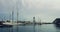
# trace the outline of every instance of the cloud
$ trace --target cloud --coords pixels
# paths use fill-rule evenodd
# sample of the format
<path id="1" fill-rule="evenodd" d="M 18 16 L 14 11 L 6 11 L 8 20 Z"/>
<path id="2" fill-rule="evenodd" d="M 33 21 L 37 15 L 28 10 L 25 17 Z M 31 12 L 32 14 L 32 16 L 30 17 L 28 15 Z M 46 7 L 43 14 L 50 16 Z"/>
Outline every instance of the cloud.
<path id="1" fill-rule="evenodd" d="M 16 19 L 17 15 L 16 17 L 17 13 L 16 15 L 18 9 L 19 15 L 19 20 L 28 20 L 32 21 L 32 19 L 35 15 L 37 21 L 38 19 L 38 15 L 40 17 L 43 22 L 52 22 L 55 18 L 60 17 L 59 13 L 60 15 L 60 8 L 59 10 L 60 6 L 60 0 L 0 0 L 0 14 L 9 14 L 10 12 L 10 15 L 13 10 L 14 12 L 14 19 Z"/>

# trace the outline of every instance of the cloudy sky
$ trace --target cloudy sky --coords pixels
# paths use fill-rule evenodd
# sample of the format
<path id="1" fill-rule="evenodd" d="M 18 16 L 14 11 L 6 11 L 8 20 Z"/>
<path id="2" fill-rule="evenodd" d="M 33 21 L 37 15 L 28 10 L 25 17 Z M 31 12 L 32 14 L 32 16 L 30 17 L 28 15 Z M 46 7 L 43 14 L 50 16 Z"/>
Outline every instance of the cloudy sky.
<path id="1" fill-rule="evenodd" d="M 14 19 L 16 20 L 17 15 L 16 17 L 17 13 L 18 10 L 19 16 L 19 20 L 28 20 L 32 21 L 32 18 L 35 17 L 36 17 L 36 19 L 37 23 L 40 19 L 42 22 L 52 22 L 54 19 L 59 18 L 60 18 L 60 0 L 0 0 L 0 20 L 4 18 L 6 18 L 4 20 L 8 19 L 12 19 L 11 18 L 12 11 L 14 11 Z"/>

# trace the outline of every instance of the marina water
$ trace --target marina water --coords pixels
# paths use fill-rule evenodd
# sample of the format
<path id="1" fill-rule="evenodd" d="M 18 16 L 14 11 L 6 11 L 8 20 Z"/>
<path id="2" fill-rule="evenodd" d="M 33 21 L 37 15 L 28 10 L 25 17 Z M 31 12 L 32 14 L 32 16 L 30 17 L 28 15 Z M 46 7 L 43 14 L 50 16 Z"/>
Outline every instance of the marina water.
<path id="1" fill-rule="evenodd" d="M 12 27 L 0 27 L 0 32 L 60 32 L 60 27 L 53 24 L 45 24 L 41 25 L 20 25 L 16 26 L 16 25 Z M 18 29 L 18 30 L 17 31 L 17 29 Z"/>

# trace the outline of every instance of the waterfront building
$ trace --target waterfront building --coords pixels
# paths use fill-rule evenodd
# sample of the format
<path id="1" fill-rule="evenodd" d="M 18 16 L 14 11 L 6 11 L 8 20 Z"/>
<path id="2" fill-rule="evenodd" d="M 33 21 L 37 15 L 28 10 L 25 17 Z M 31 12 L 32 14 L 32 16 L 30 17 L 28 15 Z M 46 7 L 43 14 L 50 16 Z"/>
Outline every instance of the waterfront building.
<path id="1" fill-rule="evenodd" d="M 55 24 L 60 24 L 60 18 L 56 18 L 53 22 Z"/>

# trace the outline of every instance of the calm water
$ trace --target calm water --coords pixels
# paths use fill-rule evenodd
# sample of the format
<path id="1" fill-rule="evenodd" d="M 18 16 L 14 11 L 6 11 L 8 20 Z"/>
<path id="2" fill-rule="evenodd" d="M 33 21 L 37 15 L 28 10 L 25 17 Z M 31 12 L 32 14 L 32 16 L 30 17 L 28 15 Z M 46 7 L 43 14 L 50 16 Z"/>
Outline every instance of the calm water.
<path id="1" fill-rule="evenodd" d="M 18 26 L 18 32 L 60 32 L 60 27 L 52 24 L 44 24 L 42 25 L 34 25 L 36 26 L 30 25 Z M 14 27 L 0 27 L 0 32 L 17 32 L 17 26 L 12 26 Z M 13 29 L 12 30 L 12 28 L 13 28 Z"/>

